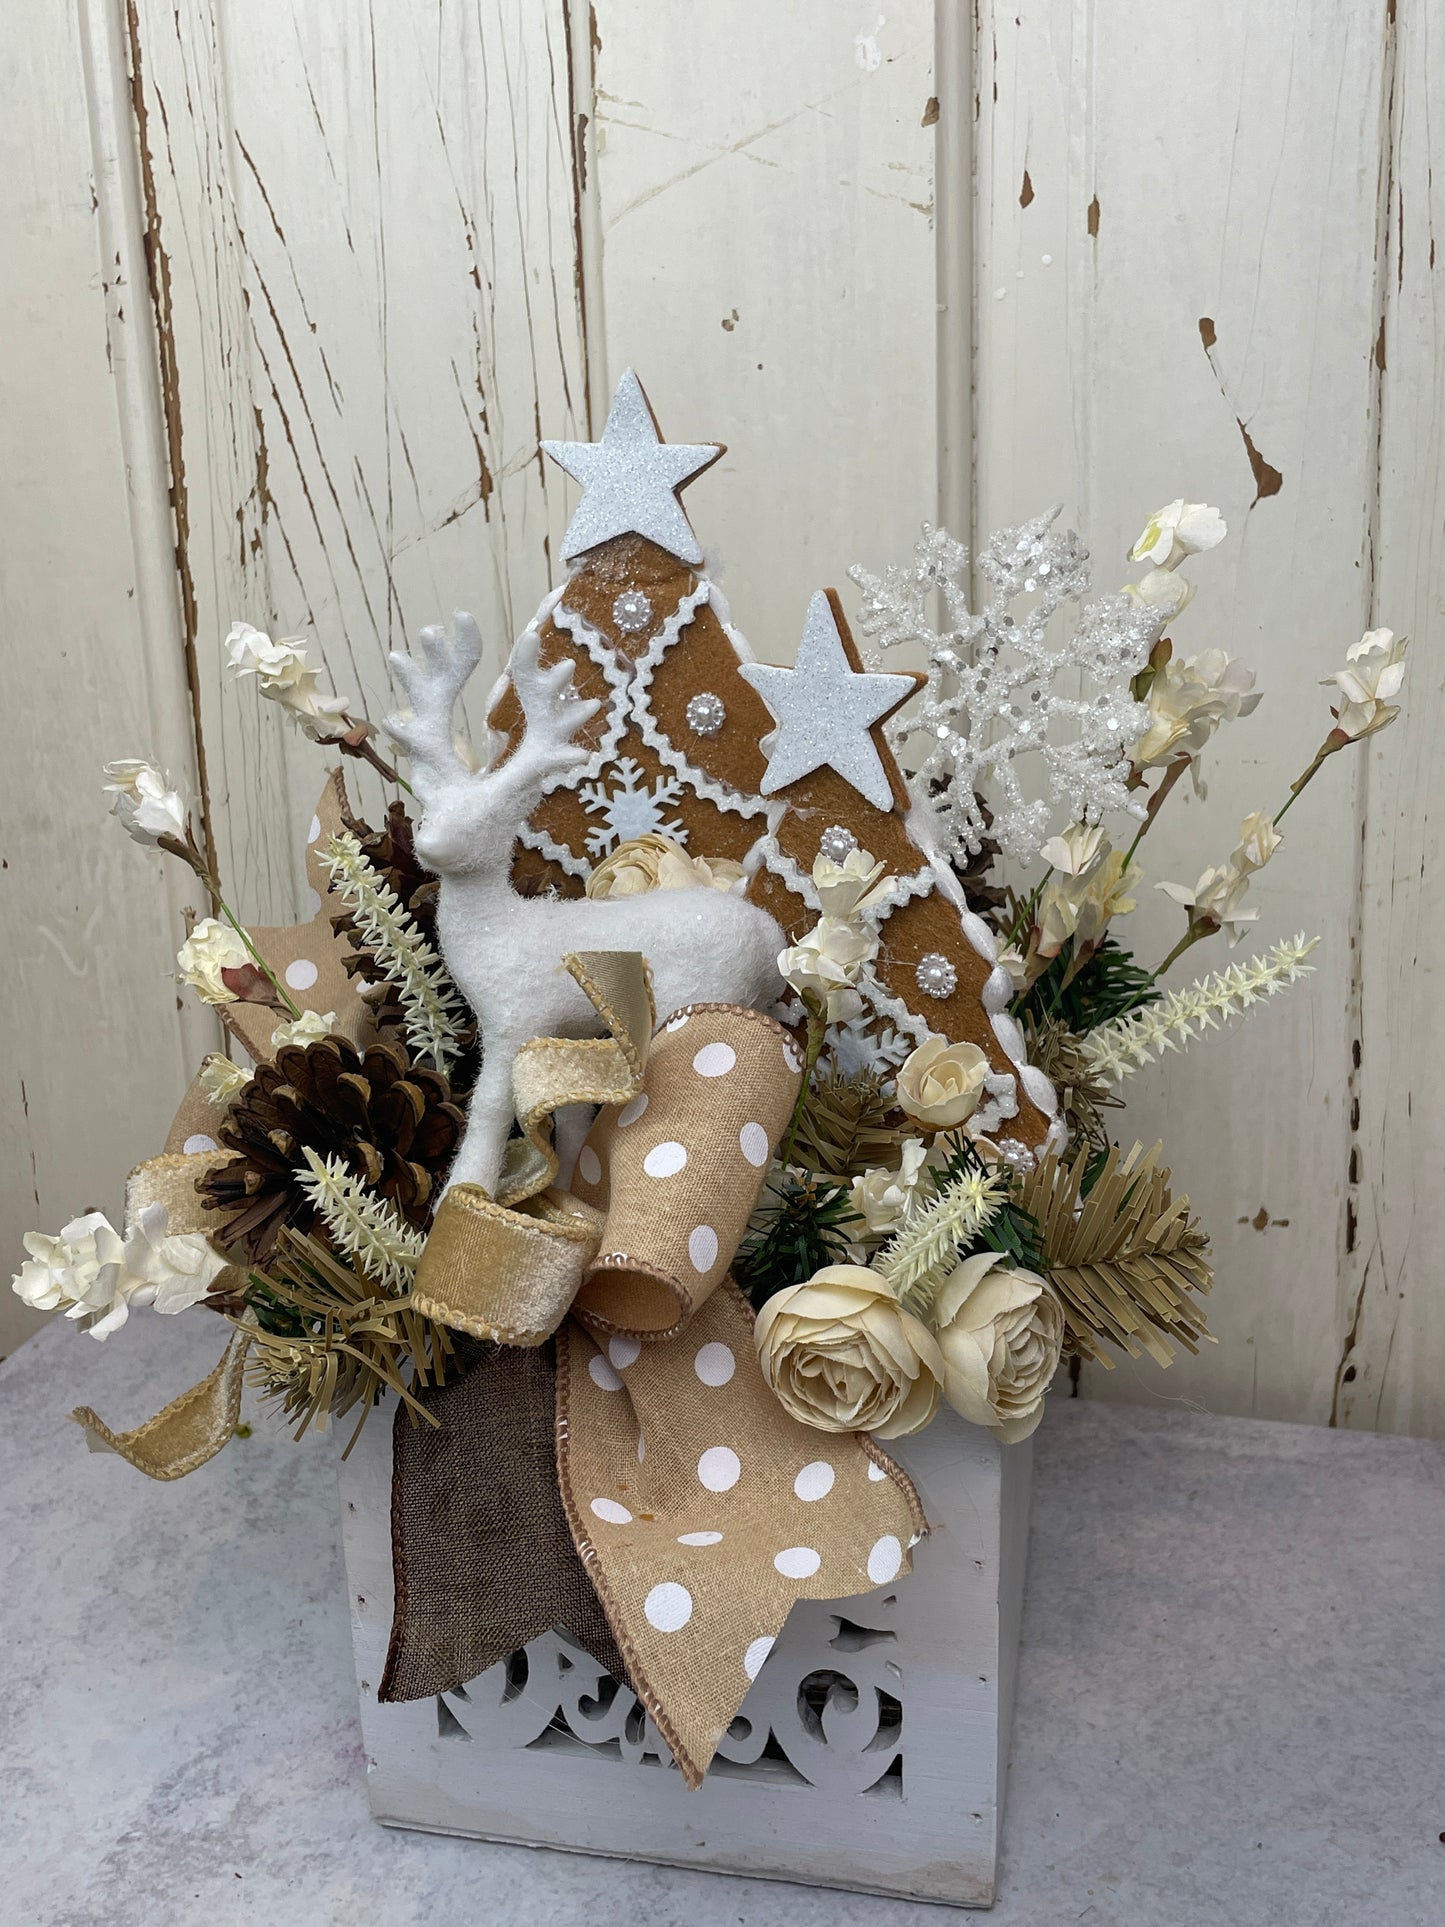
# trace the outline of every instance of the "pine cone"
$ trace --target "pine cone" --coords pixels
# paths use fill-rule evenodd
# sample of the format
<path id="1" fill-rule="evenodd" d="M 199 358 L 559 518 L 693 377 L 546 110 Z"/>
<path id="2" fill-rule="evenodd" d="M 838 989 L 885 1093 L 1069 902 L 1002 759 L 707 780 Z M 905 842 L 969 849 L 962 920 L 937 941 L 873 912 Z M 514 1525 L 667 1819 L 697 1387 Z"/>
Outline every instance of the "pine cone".
<path id="1" fill-rule="evenodd" d="M 266 1261 L 284 1224 L 308 1231 L 316 1213 L 300 1182 L 307 1146 L 322 1156 L 340 1156 L 362 1181 L 391 1202 L 408 1222 L 424 1229 L 429 1224 L 440 1179 L 452 1160 L 466 1122 L 444 1074 L 410 1065 L 404 1051 L 391 1042 L 375 1041 L 363 1053 L 342 1037 L 330 1036 L 308 1046 L 283 1046 L 272 1063 L 261 1064 L 217 1131 L 221 1143 L 239 1154 L 200 1181 L 201 1194 L 212 1207 L 233 1213 L 218 1236 L 223 1243 L 240 1244 L 253 1264 Z"/>

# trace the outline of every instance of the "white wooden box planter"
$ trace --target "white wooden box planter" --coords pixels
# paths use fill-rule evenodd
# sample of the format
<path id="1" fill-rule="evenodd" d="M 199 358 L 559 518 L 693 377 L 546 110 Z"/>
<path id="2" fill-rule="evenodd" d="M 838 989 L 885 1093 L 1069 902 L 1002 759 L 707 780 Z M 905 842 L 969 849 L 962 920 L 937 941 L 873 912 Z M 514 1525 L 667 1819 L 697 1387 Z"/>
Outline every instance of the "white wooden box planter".
<path id="1" fill-rule="evenodd" d="M 548 1634 L 454 1693 L 402 1705 L 376 1702 L 392 1614 L 389 1412 L 375 1413 L 340 1475 L 344 1545 L 372 1813 L 384 1824 L 984 1907 L 995 1893 L 1027 1534 L 1031 1446 L 1002 1447 L 945 1409 L 926 1432 L 894 1448 L 920 1487 L 934 1533 L 917 1549 L 915 1574 L 864 1597 L 796 1606 L 699 1791 L 687 1792 L 662 1739 L 633 1696 L 561 1634 Z"/>

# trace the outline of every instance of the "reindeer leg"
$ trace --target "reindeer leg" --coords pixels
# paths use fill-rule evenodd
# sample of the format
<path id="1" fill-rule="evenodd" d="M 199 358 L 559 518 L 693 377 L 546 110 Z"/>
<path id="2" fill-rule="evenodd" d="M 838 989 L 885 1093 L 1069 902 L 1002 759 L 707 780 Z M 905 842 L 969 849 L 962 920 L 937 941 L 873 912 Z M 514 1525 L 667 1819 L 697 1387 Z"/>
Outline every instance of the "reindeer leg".
<path id="1" fill-rule="evenodd" d="M 494 1197 L 498 1185 L 506 1142 L 515 1116 L 512 1092 L 512 1064 L 514 1053 L 493 1043 L 486 1049 L 482 1069 L 470 1101 L 467 1128 L 448 1176 L 446 1189 L 457 1183 L 476 1184 Z"/>

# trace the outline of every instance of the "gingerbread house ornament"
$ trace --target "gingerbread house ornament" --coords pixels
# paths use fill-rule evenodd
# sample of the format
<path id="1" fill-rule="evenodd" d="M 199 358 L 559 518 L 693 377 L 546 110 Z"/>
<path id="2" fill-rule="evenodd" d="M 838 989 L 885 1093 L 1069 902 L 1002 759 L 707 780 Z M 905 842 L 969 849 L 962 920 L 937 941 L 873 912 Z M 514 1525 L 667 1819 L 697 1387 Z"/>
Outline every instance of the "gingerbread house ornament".
<path id="1" fill-rule="evenodd" d="M 621 843 L 653 830 L 672 837 L 696 856 L 734 858 L 748 871 L 747 891 L 796 942 L 820 911 L 810 872 L 819 852 L 839 860 L 860 846 L 882 860 L 896 887 L 878 914 L 880 954 L 861 986 L 867 1009 L 853 1047 L 880 1063 L 895 1062 L 931 1033 L 979 1044 L 993 1066 L 977 1126 L 1036 1150 L 1048 1138 L 1058 1110 L 1050 1080 L 1026 1061 L 1023 1036 L 1009 1012 L 1014 990 L 990 928 L 972 912 L 885 738 L 884 725 L 927 678 L 864 668 L 835 591 L 816 593 L 807 608 L 795 664 L 786 668 L 757 661 L 706 568 L 678 492 L 724 452 L 721 445 L 666 444 L 636 375 L 622 376 L 599 443 L 543 442 L 543 449 L 582 484 L 582 497 L 563 543 L 571 575 L 545 599 L 530 625 L 545 665 L 570 656 L 576 696 L 601 702 L 576 739 L 590 751 L 536 806 L 517 846 L 512 877 L 519 890 L 581 895 L 593 866 Z M 524 731 L 520 704 L 504 676 L 487 719 L 512 750 Z"/>

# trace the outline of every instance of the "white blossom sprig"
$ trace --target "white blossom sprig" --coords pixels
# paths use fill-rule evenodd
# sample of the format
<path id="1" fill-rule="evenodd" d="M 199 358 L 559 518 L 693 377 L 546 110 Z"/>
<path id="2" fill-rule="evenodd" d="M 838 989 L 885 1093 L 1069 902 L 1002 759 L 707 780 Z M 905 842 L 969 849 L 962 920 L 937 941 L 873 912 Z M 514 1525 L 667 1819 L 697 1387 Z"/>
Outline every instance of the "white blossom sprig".
<path id="1" fill-rule="evenodd" d="M 1110 810 L 1142 818 L 1144 806 L 1129 792 L 1130 749 L 1145 728 L 1146 714 L 1129 686 L 1145 665 L 1166 619 L 1146 601 L 1119 593 L 1084 605 L 1071 635 L 1054 646 L 1048 635 L 1052 619 L 1067 603 L 1081 603 L 1088 583 L 1088 553 L 1073 531 L 1054 531 L 1057 508 L 1029 522 L 993 535 L 977 558 L 977 573 L 988 586 L 988 600 L 976 613 L 969 604 L 969 551 L 945 532 L 926 525 L 911 569 L 892 567 L 881 577 L 855 565 L 848 573 L 864 592 L 859 627 L 885 649 L 905 641 L 921 642 L 928 654 L 930 679 L 921 701 L 888 730 L 899 749 L 914 739 L 925 750 L 912 785 L 917 807 L 928 812 L 945 855 L 970 857 L 980 849 L 986 828 L 1010 856 L 1034 856 L 1058 816 L 1093 823 Z M 1017 765 L 1031 755 L 1043 766 L 1045 795 L 1027 794 Z M 941 595 L 950 628 L 937 631 L 927 613 L 934 594 Z M 987 826 L 979 792 L 987 790 L 994 817 Z"/>
<path id="2" fill-rule="evenodd" d="M 444 1071 L 459 1054 L 467 1009 L 434 948 L 428 943 L 398 897 L 366 857 L 358 839 L 348 831 L 330 837 L 320 852 L 335 889 L 351 914 L 365 943 L 374 950 L 379 968 L 397 990 L 403 1006 L 408 1043 L 416 1055 L 429 1057 L 436 1069 Z"/>
<path id="3" fill-rule="evenodd" d="M 347 754 L 368 762 L 386 780 L 411 791 L 411 787 L 374 747 L 375 727 L 367 720 L 349 715 L 349 698 L 318 692 L 318 671 L 311 665 L 301 638 L 275 639 L 246 621 L 234 621 L 225 639 L 229 664 L 239 677 L 255 675 L 261 695 L 281 706 L 312 741 L 333 746 Z"/>
<path id="4" fill-rule="evenodd" d="M 1313 973 L 1314 966 L 1304 962 L 1320 940 L 1300 934 L 1243 964 L 1235 964 L 1164 997 L 1157 1003 L 1124 1015 L 1092 1030 L 1083 1041 L 1083 1059 L 1090 1073 L 1117 1083 L 1165 1053 L 1187 1047 L 1191 1041 Z"/>
<path id="5" fill-rule="evenodd" d="M 425 1235 L 406 1223 L 393 1208 L 367 1188 L 337 1156 L 323 1158 L 310 1147 L 302 1147 L 309 1171 L 297 1173 L 300 1184 L 317 1208 L 336 1246 L 359 1265 L 367 1276 L 395 1293 L 404 1294 L 412 1289 L 416 1267 L 426 1242 Z"/>

